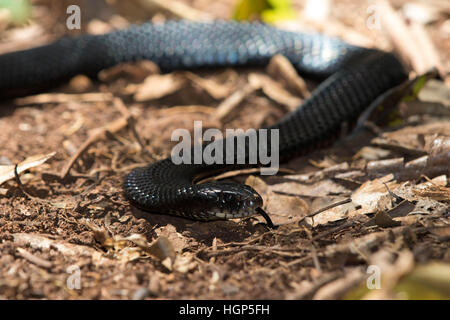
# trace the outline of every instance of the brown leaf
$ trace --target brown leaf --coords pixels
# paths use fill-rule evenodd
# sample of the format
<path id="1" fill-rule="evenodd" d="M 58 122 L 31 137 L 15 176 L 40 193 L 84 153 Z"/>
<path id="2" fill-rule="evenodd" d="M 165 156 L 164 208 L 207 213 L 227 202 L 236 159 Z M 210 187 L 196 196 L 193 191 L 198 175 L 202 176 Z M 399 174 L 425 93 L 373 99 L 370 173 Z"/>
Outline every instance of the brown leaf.
<path id="1" fill-rule="evenodd" d="M 262 74 L 254 73 L 249 74 L 249 82 L 254 84 L 258 84 L 257 86 L 261 87 L 264 93 L 270 98 L 276 102 L 287 107 L 289 111 L 295 110 L 301 103 L 303 99 L 296 97 L 291 94 L 278 83 L 267 76 Z"/>
<path id="2" fill-rule="evenodd" d="M 356 204 L 360 205 L 365 212 L 375 212 L 380 211 L 387 210 L 391 209 L 392 205 L 392 198 L 389 194 L 386 186 L 392 191 L 398 184 L 394 181 L 392 181 L 394 175 L 390 174 L 381 178 L 368 181 L 361 185 L 357 190 L 353 192 L 352 196 L 352 201 Z"/>
<path id="3" fill-rule="evenodd" d="M 17 173 L 19 174 L 24 171 L 34 167 L 40 166 L 41 165 L 54 156 L 57 152 L 53 152 L 45 155 L 37 155 L 31 156 L 26 159 L 17 165 Z M 0 185 L 6 181 L 14 178 L 15 176 L 14 169 L 15 171 L 15 165 L 0 165 Z"/>
<path id="4" fill-rule="evenodd" d="M 296 218 L 304 217 L 309 211 L 309 205 L 303 200 L 298 197 L 292 196 L 288 196 L 276 194 L 272 194 L 269 198 L 266 204 L 266 209 L 273 219 L 275 223 L 287 223 Z"/>
<path id="5" fill-rule="evenodd" d="M 200 77 L 190 72 L 185 72 L 184 74 L 186 77 L 208 93 L 212 97 L 216 99 L 221 99 L 226 97 L 230 94 L 232 89 L 231 85 L 227 84 L 221 84 L 213 80 Z"/>
<path id="6" fill-rule="evenodd" d="M 168 74 L 162 75 L 157 74 L 148 76 L 141 85 L 136 86 L 135 89 L 134 100 L 139 102 L 157 99 L 161 98 L 175 92 L 182 87 L 185 83 L 185 78 L 178 73 L 172 73 Z"/>
<path id="7" fill-rule="evenodd" d="M 379 211 L 375 216 L 375 223 L 379 226 L 384 228 L 393 227 L 401 225 L 401 223 L 392 219 L 390 215 L 383 211 Z"/>
<path id="8" fill-rule="evenodd" d="M 290 88 L 294 90 L 304 98 L 309 98 L 311 94 L 310 93 L 303 78 L 301 78 L 296 70 L 289 60 L 285 57 L 278 54 L 272 57 L 267 67 L 268 74 L 278 80 L 279 79 L 283 82 Z"/>
<path id="9" fill-rule="evenodd" d="M 111 82 L 119 78 L 124 78 L 129 79 L 135 82 L 140 82 L 144 81 L 147 77 L 153 74 L 159 74 L 160 72 L 159 67 L 154 63 L 150 61 L 146 60 L 142 60 L 135 62 L 127 63 L 123 63 L 104 70 L 100 71 L 98 75 L 99 80 L 103 82 Z"/>

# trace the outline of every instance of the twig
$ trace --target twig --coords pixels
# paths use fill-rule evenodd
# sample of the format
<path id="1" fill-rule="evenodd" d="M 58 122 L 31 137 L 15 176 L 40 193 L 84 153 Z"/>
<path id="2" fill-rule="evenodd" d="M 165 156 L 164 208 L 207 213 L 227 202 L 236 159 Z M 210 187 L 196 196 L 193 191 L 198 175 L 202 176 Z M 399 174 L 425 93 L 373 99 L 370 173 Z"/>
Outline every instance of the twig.
<path id="1" fill-rule="evenodd" d="M 259 168 L 249 168 L 247 169 L 236 170 L 228 171 L 226 172 L 215 176 L 209 177 L 202 177 L 196 182 L 199 183 L 203 183 L 211 181 L 215 181 L 225 179 L 242 175 L 246 175 L 256 173 L 258 173 L 262 170 Z M 286 168 L 279 168 L 278 173 L 295 174 L 296 172 L 290 169 Z"/>
<path id="2" fill-rule="evenodd" d="M 90 145 L 99 140 L 106 138 L 108 132 L 111 133 L 115 133 L 126 127 L 130 124 L 132 118 L 129 113 L 127 109 L 123 103 L 118 97 L 113 100 L 115 106 L 123 115 L 123 117 L 109 124 L 105 127 L 99 129 L 85 141 L 82 145 L 72 157 L 62 171 L 60 175 L 62 179 L 66 178 L 70 170 L 79 157 L 85 152 Z M 140 144 L 140 139 L 137 139 Z M 138 137 L 137 134 L 136 132 L 136 137 Z"/>
<path id="3" fill-rule="evenodd" d="M 313 240 L 318 240 L 329 235 L 346 228 L 351 226 L 354 225 L 354 221 L 347 221 L 347 222 L 341 225 L 323 232 L 314 237 L 313 236 Z"/>
<path id="4" fill-rule="evenodd" d="M 285 80 L 288 86 L 293 89 L 297 92 L 302 95 L 303 98 L 309 98 L 311 95 L 303 78 L 299 76 L 298 72 L 296 70 L 289 60 L 283 55 L 278 54 L 272 57 L 267 67 L 267 70 L 270 75 L 279 77 Z"/>
<path id="5" fill-rule="evenodd" d="M 70 170 L 79 157 L 87 150 L 89 146 L 98 140 L 104 139 L 108 131 L 114 133 L 119 131 L 127 126 L 129 122 L 129 118 L 121 118 L 102 128 L 101 128 L 94 134 L 89 137 L 82 145 L 72 157 L 63 169 L 60 175 L 61 179 L 65 179 L 67 176 Z"/>
<path id="6" fill-rule="evenodd" d="M 20 256 L 29 261 L 39 266 L 44 268 L 49 269 L 53 267 L 53 263 L 47 260 L 45 260 L 35 256 L 24 249 L 22 248 L 17 248 L 17 250 Z"/>
<path id="7" fill-rule="evenodd" d="M 386 188 L 389 195 L 394 198 L 396 202 L 400 202 L 405 200 L 404 199 L 393 193 L 389 188 L 387 184 L 383 181 L 382 182 Z"/>
<path id="8" fill-rule="evenodd" d="M 139 145 L 143 153 L 148 155 L 153 159 L 154 159 L 152 155 L 148 153 L 147 148 L 146 150 L 145 146 L 136 130 L 136 125 L 135 127 L 136 122 L 135 120 L 130 114 L 128 109 L 120 98 L 116 97 L 115 97 L 113 101 L 114 106 L 119 110 L 125 119 L 127 119 L 127 124 L 129 129 L 130 129 L 133 136 L 135 138 Z M 112 131 L 108 129 L 107 133 L 108 132 L 112 133 Z"/>
<path id="9" fill-rule="evenodd" d="M 256 87 L 248 83 L 245 87 L 235 92 L 222 102 L 217 108 L 215 113 L 212 117 L 216 120 L 222 120 L 230 114 L 247 96 L 257 89 Z"/>
<path id="10" fill-rule="evenodd" d="M 314 242 L 314 238 L 313 238 L 311 233 L 309 229 L 304 228 L 305 231 L 307 235 L 311 242 L 311 254 L 314 266 L 320 274 L 322 271 L 318 257 L 316 248 L 315 247 Z"/>
<path id="11" fill-rule="evenodd" d="M 18 187 L 29 199 L 34 200 L 41 203 L 46 203 L 44 204 L 52 203 L 49 201 L 32 195 L 27 191 L 26 191 L 20 179 L 20 177 L 17 170 L 18 166 L 17 163 L 14 168 L 14 173 L 15 179 L 18 185 Z"/>
<path id="12" fill-rule="evenodd" d="M 293 253 L 285 251 L 271 247 L 263 246 L 249 245 L 247 246 L 243 246 L 238 248 L 234 248 L 227 250 L 222 250 L 214 251 L 206 253 L 209 258 L 212 257 L 228 254 L 237 253 L 244 251 L 259 251 L 265 253 L 278 255 L 284 257 L 290 258 L 294 258 L 303 256 L 303 253 Z M 305 250 L 307 249 L 302 249 Z"/>
<path id="13" fill-rule="evenodd" d="M 16 105 L 44 104 L 49 103 L 57 103 L 80 102 L 96 102 L 113 101 L 113 96 L 108 93 L 91 93 L 77 94 L 49 93 L 45 93 L 47 94 L 42 94 L 15 99 L 14 101 Z"/>
<path id="14" fill-rule="evenodd" d="M 443 79 L 447 76 L 445 68 L 443 63 L 439 56 L 439 55 L 427 31 L 423 25 L 417 22 L 412 21 L 410 27 L 411 31 L 420 47 L 422 51 L 425 61 L 428 66 L 436 68 L 441 78 Z"/>
<path id="15" fill-rule="evenodd" d="M 352 200 L 353 199 L 350 198 L 331 204 L 316 211 L 315 212 L 305 216 L 303 219 L 306 218 L 313 217 L 318 214 L 333 208 L 338 206 L 352 202 Z"/>
<path id="16" fill-rule="evenodd" d="M 419 74 L 425 73 L 428 69 L 432 68 L 427 63 L 422 50 L 405 22 L 395 11 L 387 0 L 378 0 L 376 4 L 384 29 L 389 35 L 394 46 L 402 57 L 404 61 L 410 62 L 414 70 Z"/>

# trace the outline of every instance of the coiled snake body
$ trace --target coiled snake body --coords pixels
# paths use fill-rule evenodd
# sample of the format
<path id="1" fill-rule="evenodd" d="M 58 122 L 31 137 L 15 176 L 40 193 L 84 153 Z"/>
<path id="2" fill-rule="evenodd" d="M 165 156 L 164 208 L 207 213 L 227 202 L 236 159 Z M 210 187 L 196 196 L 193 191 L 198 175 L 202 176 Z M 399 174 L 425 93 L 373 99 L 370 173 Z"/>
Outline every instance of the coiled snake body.
<path id="1" fill-rule="evenodd" d="M 146 24 L 103 35 L 88 35 L 72 38 L 65 38 L 49 45 L 0 56 L 0 96 L 16 89 L 57 84 L 77 74 L 96 75 L 100 70 L 123 62 L 149 59 L 158 64 L 163 71 L 204 67 L 265 65 L 274 54 L 281 54 L 288 58 L 300 73 L 316 79 L 326 79 L 299 108 L 268 129 L 279 129 L 279 153 L 282 160 L 307 152 L 338 134 L 342 123 L 355 120 L 380 95 L 404 81 L 407 75 L 400 62 L 390 53 L 353 46 L 336 39 L 317 34 L 306 34 L 283 31 L 261 23 L 248 23 L 226 22 L 204 23 L 180 21 L 161 24 Z M 124 181 L 124 190 L 127 197 L 135 206 L 150 212 L 171 214 L 198 220 L 213 220 L 242 217 L 254 214 L 256 209 L 262 206 L 262 199 L 251 187 L 234 183 L 214 182 L 195 184 L 196 176 L 228 170 L 234 166 L 224 164 L 186 164 L 176 165 L 168 158 L 145 167 L 136 169 L 127 175 Z"/>

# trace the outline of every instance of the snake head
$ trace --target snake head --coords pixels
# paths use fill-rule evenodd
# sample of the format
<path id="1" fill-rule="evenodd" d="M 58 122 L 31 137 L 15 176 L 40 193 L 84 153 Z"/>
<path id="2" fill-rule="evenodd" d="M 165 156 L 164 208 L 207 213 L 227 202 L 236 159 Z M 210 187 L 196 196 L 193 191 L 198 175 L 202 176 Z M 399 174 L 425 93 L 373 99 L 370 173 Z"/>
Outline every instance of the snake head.
<path id="1" fill-rule="evenodd" d="M 198 194 L 201 194 L 201 213 L 203 220 L 217 220 L 239 218 L 243 218 L 255 214 L 258 207 L 262 207 L 263 203 L 262 197 L 250 186 L 235 183 L 223 182 L 209 182 L 197 185 L 198 189 Z"/>

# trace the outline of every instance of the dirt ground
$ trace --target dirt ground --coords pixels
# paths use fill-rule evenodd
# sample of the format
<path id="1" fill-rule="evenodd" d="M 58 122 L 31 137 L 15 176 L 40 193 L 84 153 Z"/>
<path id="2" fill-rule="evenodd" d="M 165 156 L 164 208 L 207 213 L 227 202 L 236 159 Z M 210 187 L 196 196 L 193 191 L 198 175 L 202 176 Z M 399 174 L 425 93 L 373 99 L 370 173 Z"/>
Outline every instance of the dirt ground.
<path id="1" fill-rule="evenodd" d="M 430 80 L 415 100 L 400 103 L 396 117 L 379 124 L 368 123 L 364 130 L 340 139 L 331 147 L 313 152 L 282 165 L 281 173 L 272 177 L 261 177 L 255 172 L 227 177 L 253 186 L 265 199 L 265 208 L 278 228 L 270 231 L 261 218 L 203 223 L 170 216 L 146 213 L 130 206 L 123 194 L 121 184 L 125 175 L 132 169 L 167 157 L 175 143 L 170 141 L 172 130 L 179 128 L 193 129 L 193 120 L 202 120 L 204 128 L 256 128 L 272 124 L 301 102 L 301 90 L 291 82 L 302 83 L 301 77 L 287 78 L 278 68 L 284 61 L 275 61 L 269 68 L 220 69 L 160 74 L 151 61 L 124 65 L 101 72 L 98 82 L 82 76 L 48 92 L 0 103 L 0 299 L 392 299 L 450 299 L 449 205 L 450 201 L 450 81 Z M 33 1 L 32 22 L 26 26 L 0 29 L 0 53 L 41 45 L 66 34 L 102 33 L 144 20 L 160 21 L 175 15 L 160 8 L 140 8 L 137 1 L 115 2 L 79 1 L 83 16 L 81 31 L 65 29 L 67 1 Z M 305 1 L 292 1 L 299 23 L 287 27 L 320 31 L 357 44 L 391 50 L 394 46 L 386 31 L 367 28 L 368 8 L 376 1 L 334 0 L 326 20 L 308 19 Z M 426 1 L 430 21 L 424 22 L 425 29 L 437 51 L 444 73 L 450 71 L 450 7 L 446 0 Z M 226 19 L 233 13 L 233 1 L 186 0 L 181 2 L 194 10 L 191 14 Z M 391 1 L 398 12 L 404 11 L 406 1 Z M 307 91 L 312 91 L 317 84 L 306 80 Z M 17 163 L 18 176 L 13 175 Z"/>

